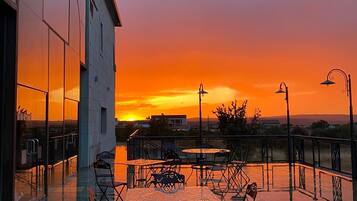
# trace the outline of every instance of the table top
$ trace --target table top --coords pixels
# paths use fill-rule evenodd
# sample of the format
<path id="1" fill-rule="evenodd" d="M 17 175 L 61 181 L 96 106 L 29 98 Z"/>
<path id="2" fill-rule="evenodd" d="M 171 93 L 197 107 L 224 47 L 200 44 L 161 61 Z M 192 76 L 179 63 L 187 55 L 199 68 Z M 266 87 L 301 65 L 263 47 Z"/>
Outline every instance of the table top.
<path id="1" fill-rule="evenodd" d="M 142 159 L 136 159 L 134 160 L 129 160 L 125 162 L 117 162 L 113 164 L 121 164 L 135 166 L 147 166 L 152 165 L 161 164 L 167 161 L 162 160 L 158 160 Z"/>
<path id="2" fill-rule="evenodd" d="M 129 189 L 127 192 L 125 201 L 136 201 L 140 200 L 151 201 L 169 201 L 167 200 L 174 201 L 220 201 L 219 197 L 210 191 L 208 187 L 185 187 L 181 189 L 180 188 L 177 192 L 171 193 L 166 193 L 159 190 L 161 189 L 151 188 L 139 188 Z"/>
<path id="3" fill-rule="evenodd" d="M 231 151 L 227 149 L 208 148 L 194 148 L 192 149 L 186 149 L 182 150 L 183 153 L 196 154 L 212 154 L 223 153 L 227 153 Z"/>

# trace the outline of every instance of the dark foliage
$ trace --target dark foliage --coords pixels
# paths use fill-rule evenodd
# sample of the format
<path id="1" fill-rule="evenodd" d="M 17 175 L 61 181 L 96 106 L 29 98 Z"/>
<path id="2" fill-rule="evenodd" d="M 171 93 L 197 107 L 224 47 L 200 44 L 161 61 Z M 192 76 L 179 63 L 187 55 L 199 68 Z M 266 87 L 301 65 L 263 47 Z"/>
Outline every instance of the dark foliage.
<path id="1" fill-rule="evenodd" d="M 247 117 L 247 110 L 248 102 L 247 100 L 243 101 L 241 105 L 238 105 L 237 100 L 232 101 L 231 105 L 227 107 L 223 104 L 217 107 L 213 113 L 216 115 L 219 122 L 219 128 L 222 134 L 235 135 L 253 134 L 257 134 L 260 127 L 259 121 L 261 116 L 260 110 L 257 110 L 252 120 L 251 124 L 248 124 Z"/>

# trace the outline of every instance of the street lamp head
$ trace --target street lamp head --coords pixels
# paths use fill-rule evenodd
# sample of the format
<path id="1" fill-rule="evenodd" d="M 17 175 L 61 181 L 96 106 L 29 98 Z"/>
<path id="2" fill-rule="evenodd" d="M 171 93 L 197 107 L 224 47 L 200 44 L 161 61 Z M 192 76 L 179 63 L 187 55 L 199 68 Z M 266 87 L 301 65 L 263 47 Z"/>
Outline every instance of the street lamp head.
<path id="1" fill-rule="evenodd" d="M 275 93 L 279 94 L 283 94 L 287 92 L 281 88 L 280 89 L 275 92 Z"/>
<path id="2" fill-rule="evenodd" d="M 204 90 L 200 91 L 201 94 L 208 94 L 208 92 Z"/>
<path id="3" fill-rule="evenodd" d="M 336 84 L 336 83 L 328 79 L 320 83 L 322 85 L 326 85 L 327 86 Z"/>
<path id="4" fill-rule="evenodd" d="M 205 95 L 203 94 L 208 94 L 208 92 L 204 90 L 203 85 L 204 84 L 201 84 L 199 90 L 198 94 Z"/>

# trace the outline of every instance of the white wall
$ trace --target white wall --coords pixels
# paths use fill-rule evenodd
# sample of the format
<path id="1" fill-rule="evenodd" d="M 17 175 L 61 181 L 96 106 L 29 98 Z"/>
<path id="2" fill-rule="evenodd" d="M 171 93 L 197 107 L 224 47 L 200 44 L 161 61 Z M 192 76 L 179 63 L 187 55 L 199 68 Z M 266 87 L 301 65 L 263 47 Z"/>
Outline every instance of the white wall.
<path id="1" fill-rule="evenodd" d="M 87 70 L 81 72 L 80 126 L 80 142 L 79 167 L 87 167 L 93 163 L 97 154 L 103 151 L 110 151 L 114 149 L 116 141 L 115 134 L 115 84 L 114 57 L 113 53 L 114 49 L 115 38 L 114 25 L 112 19 L 104 1 L 95 1 L 97 9 L 93 8 L 93 18 L 87 6 L 86 39 L 86 64 Z M 101 134 L 101 107 L 107 108 L 107 128 L 105 134 Z M 103 51 L 101 51 L 101 22 L 103 25 Z"/>

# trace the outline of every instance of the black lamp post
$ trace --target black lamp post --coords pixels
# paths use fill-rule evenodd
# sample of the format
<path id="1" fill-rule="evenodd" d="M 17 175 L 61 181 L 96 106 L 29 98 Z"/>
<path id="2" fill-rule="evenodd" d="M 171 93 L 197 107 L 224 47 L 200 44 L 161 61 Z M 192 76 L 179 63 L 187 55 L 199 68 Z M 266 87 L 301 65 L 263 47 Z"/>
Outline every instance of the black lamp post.
<path id="1" fill-rule="evenodd" d="M 204 94 L 208 94 L 208 92 L 204 90 L 203 85 L 201 82 L 198 93 L 199 95 L 199 130 L 200 144 L 200 148 L 204 148 L 202 146 L 202 96 L 203 98 Z M 200 159 L 200 185 L 203 186 L 202 177 L 203 179 L 203 167 L 202 163 L 203 155 L 201 150 L 199 161 Z"/>
<path id="2" fill-rule="evenodd" d="M 339 73 L 344 77 L 345 81 L 346 89 L 347 96 L 349 100 L 349 105 L 350 125 L 350 137 L 351 153 L 352 171 L 352 175 L 353 195 L 353 201 L 357 201 L 357 177 L 356 150 L 356 146 L 354 142 L 354 126 L 353 111 L 352 90 L 352 86 L 351 75 L 340 69 L 336 68 L 331 70 L 330 70 L 328 74 L 327 75 L 327 79 L 320 84 L 324 85 L 328 85 L 327 86 L 336 84 L 331 78 L 332 73 L 337 72 L 335 73 Z"/>
<path id="3" fill-rule="evenodd" d="M 280 85 L 279 90 L 275 92 L 278 94 L 285 94 L 286 96 L 285 101 L 286 99 L 287 111 L 287 122 L 288 140 L 288 153 L 289 171 L 289 191 L 290 201 L 294 200 L 293 199 L 293 194 L 292 175 L 292 156 L 291 143 L 290 124 L 290 118 L 289 93 L 288 87 L 286 83 L 285 82 L 281 82 Z"/>
<path id="4" fill-rule="evenodd" d="M 198 95 L 199 93 L 199 131 L 200 141 L 200 145 L 201 147 L 199 148 L 202 148 L 202 96 L 203 98 L 204 94 L 208 94 L 208 92 L 204 90 L 202 82 L 200 85 Z"/>

